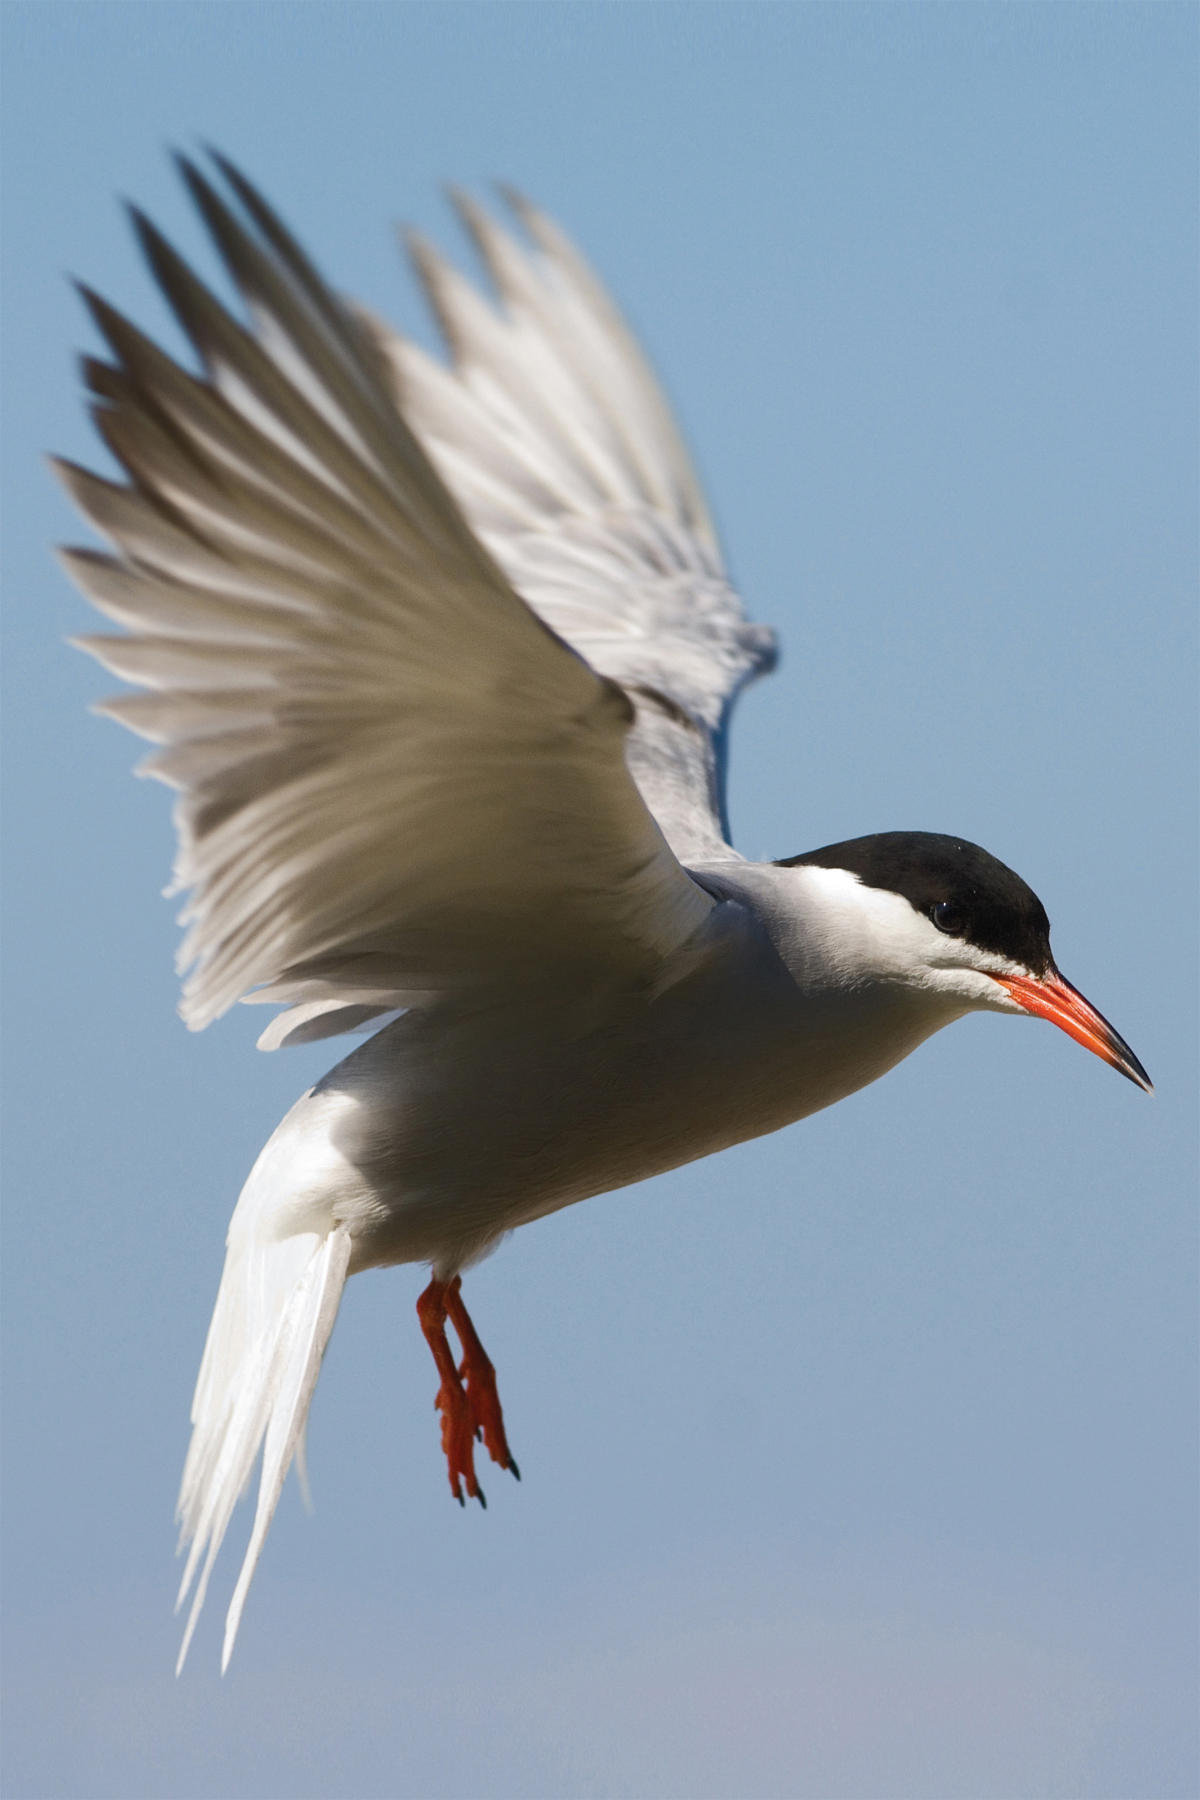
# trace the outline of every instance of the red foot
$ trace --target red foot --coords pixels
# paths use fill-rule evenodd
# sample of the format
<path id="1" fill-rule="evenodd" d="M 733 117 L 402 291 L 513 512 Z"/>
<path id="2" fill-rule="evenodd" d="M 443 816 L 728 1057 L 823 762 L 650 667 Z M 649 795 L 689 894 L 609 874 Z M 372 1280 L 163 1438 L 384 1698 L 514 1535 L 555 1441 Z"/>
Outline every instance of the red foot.
<path id="1" fill-rule="evenodd" d="M 433 1279 L 417 1301 L 418 1318 L 442 1378 L 435 1405 L 442 1414 L 442 1446 L 447 1458 L 451 1490 L 462 1506 L 465 1502 L 461 1485 L 486 1508 L 486 1500 L 475 1474 L 473 1456 L 474 1439 L 481 1436 L 493 1460 L 520 1479 L 519 1470 L 508 1448 L 493 1367 L 481 1344 L 461 1298 L 461 1276 L 447 1283 Z M 444 1329 L 447 1315 L 461 1341 L 464 1359 L 457 1370 Z"/>

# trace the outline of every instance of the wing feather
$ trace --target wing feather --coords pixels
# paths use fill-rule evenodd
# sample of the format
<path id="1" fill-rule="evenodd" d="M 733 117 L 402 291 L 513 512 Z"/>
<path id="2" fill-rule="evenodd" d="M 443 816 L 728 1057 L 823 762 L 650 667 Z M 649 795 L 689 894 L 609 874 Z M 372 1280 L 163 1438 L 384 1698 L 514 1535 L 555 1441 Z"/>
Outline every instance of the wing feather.
<path id="1" fill-rule="evenodd" d="M 497 292 L 497 309 L 422 238 L 409 238 L 414 263 L 452 356 L 448 368 L 375 321 L 369 321 L 393 368 L 402 408 L 478 534 L 518 591 L 549 625 L 630 696 L 636 720 L 626 744 L 629 767 L 675 851 L 690 862 L 730 856 L 724 797 L 725 742 L 730 709 L 742 686 L 775 664 L 774 634 L 749 622 L 728 580 L 703 494 L 671 412 L 632 334 L 600 284 L 556 225 L 517 195 L 507 196 L 533 245 L 527 250 L 467 197 L 453 196 Z"/>
<path id="2" fill-rule="evenodd" d="M 183 1014 L 198 1029 L 243 996 L 301 1008 L 267 1032 L 275 1042 L 359 1025 L 423 994 L 467 983 L 507 981 L 568 964 L 597 980 L 652 981 L 660 960 L 695 931 L 712 904 L 673 857 L 624 766 L 631 710 L 622 691 L 570 650 L 518 597 L 401 414 L 378 344 L 326 286 L 261 197 L 222 163 L 243 218 L 186 162 L 183 173 L 242 297 L 252 326 L 239 324 L 146 219 L 134 217 L 149 262 L 200 358 L 202 374 L 189 374 L 96 295 L 85 296 L 114 360 L 84 364 L 99 427 L 131 485 L 60 465 L 72 497 L 115 549 L 65 551 L 69 573 L 123 633 L 80 640 L 108 669 L 147 691 L 106 701 L 101 709 L 159 746 L 142 769 L 178 789 L 175 888 L 186 892 Z"/>

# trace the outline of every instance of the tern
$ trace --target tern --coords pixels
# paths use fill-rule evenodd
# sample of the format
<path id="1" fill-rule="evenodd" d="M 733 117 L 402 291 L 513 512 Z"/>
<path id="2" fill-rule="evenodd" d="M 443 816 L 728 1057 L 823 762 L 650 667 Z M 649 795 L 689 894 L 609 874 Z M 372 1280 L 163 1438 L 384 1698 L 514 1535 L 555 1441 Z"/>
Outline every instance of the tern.
<path id="1" fill-rule="evenodd" d="M 304 1423 L 348 1274 L 385 1264 L 429 1264 L 418 1320 L 436 1361 L 441 1434 L 453 1496 L 483 1500 L 475 1444 L 515 1475 L 493 1369 L 462 1301 L 461 1275 L 518 1225 L 799 1120 L 878 1079 L 940 1028 L 975 1010 L 1048 1019 L 1149 1092 L 1149 1077 L 1122 1038 L 1055 967 L 1044 906 L 1023 880 L 986 851 L 958 836 L 905 830 L 854 839 L 763 865 L 731 848 L 723 798 L 726 737 L 736 694 L 775 663 L 774 633 L 749 621 L 730 583 L 700 485 L 660 389 L 615 305 L 556 224 L 507 189 L 509 229 L 461 194 L 455 204 L 496 291 L 488 299 L 420 238 L 409 247 L 450 354 L 442 363 L 334 293 L 258 191 L 216 154 L 211 173 L 181 157 L 180 170 L 245 306 L 239 320 L 136 209 L 132 219 L 150 266 L 199 359 L 189 373 L 91 290 L 81 290 L 112 357 L 82 364 L 97 427 L 128 481 L 58 464 L 73 500 L 113 548 L 63 551 L 71 576 L 123 633 L 77 640 L 135 691 L 99 708 L 157 746 L 140 770 L 176 789 L 183 1019 L 200 1030 L 238 1001 L 282 1006 L 258 1041 L 263 1050 L 358 1031 L 366 1040 L 296 1102 L 263 1149 L 238 1200 L 197 1385 L 178 1515 L 187 1559 L 178 1604 L 194 1589 L 180 1668 L 234 1507 L 263 1452 L 257 1511 L 225 1627 L 224 1670 L 288 1467 L 303 1464 Z"/>

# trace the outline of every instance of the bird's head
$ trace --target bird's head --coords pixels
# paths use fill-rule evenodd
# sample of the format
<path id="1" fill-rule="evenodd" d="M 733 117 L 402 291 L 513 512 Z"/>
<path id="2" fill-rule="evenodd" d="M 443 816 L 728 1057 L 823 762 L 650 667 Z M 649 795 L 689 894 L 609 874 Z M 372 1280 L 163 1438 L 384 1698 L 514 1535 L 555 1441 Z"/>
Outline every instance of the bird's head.
<path id="1" fill-rule="evenodd" d="M 1046 1018 L 1149 1093 L 1154 1089 L 1141 1063 L 1111 1025 L 1058 971 L 1051 951 L 1049 919 L 1040 900 L 1020 877 L 984 849 L 956 837 L 920 832 L 891 832 L 854 839 L 783 860 L 776 867 L 813 871 L 806 882 L 831 928 L 827 940 L 829 955 L 843 960 L 842 978 L 851 982 L 860 974 L 894 982 L 942 999 L 955 1010 L 991 1010 Z"/>

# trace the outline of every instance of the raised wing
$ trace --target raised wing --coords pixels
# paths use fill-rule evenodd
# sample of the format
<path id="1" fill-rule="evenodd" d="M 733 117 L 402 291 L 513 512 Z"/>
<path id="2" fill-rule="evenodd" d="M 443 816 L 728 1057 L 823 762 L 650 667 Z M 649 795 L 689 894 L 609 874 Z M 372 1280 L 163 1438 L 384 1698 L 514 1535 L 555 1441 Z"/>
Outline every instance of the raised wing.
<path id="1" fill-rule="evenodd" d="M 122 487 L 70 466 L 62 474 L 82 511 L 116 545 L 116 556 L 70 550 L 66 563 L 88 596 L 129 634 L 81 640 L 114 673 L 150 691 L 109 701 L 101 709 L 162 747 L 142 767 L 178 790 L 175 890 L 186 890 L 183 1017 L 198 1029 L 245 995 L 299 1007 L 265 1033 L 265 1045 L 349 1028 L 431 991 L 540 974 L 567 964 L 600 979 L 652 979 L 662 957 L 692 934 L 712 904 L 672 856 L 624 766 L 630 703 L 535 618 L 479 542 L 398 410 L 376 347 L 247 182 L 222 163 L 243 218 L 186 162 L 182 170 L 253 320 L 248 331 L 221 306 L 148 222 L 134 215 L 149 262 L 204 365 L 201 378 L 186 372 L 97 297 L 87 298 L 115 360 L 85 363 L 98 429 L 130 478 Z"/>
<path id="2" fill-rule="evenodd" d="M 402 408 L 475 529 L 522 597 L 597 670 L 620 684 L 637 710 L 626 748 L 630 769 L 671 845 L 685 862 L 730 856 L 724 797 L 725 734 L 731 705 L 744 684 L 775 665 L 775 638 L 768 628 L 749 624 L 728 580 L 699 483 L 660 389 L 628 329 L 590 270 L 553 222 L 518 197 L 508 195 L 534 246 L 528 252 L 467 199 L 456 202 L 501 298 L 499 311 L 424 242 L 413 240 L 413 254 L 454 361 L 450 369 L 371 320 L 396 371 Z"/>

